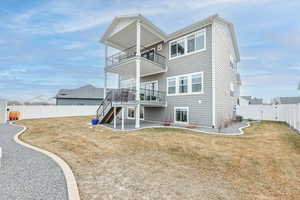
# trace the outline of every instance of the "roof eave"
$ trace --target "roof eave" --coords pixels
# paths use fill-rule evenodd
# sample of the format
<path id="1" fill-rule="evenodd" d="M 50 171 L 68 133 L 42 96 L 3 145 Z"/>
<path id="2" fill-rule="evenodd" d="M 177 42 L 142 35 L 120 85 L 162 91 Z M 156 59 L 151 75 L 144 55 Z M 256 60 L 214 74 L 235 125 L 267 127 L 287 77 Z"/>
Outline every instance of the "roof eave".
<path id="1" fill-rule="evenodd" d="M 108 36 L 110 32 L 119 21 L 120 23 L 120 20 L 128 18 L 132 18 L 138 20 L 140 20 L 144 25 L 148 26 L 155 31 L 157 35 L 159 35 L 162 40 L 166 41 L 167 37 L 167 35 L 160 29 L 150 21 L 146 18 L 140 14 L 135 14 L 133 15 L 126 15 L 115 17 L 112 22 L 106 30 L 105 32 L 99 41 L 100 42 L 108 45 L 118 49 L 123 49 L 126 47 L 123 47 L 118 44 L 112 43 L 114 42 L 109 41 Z"/>

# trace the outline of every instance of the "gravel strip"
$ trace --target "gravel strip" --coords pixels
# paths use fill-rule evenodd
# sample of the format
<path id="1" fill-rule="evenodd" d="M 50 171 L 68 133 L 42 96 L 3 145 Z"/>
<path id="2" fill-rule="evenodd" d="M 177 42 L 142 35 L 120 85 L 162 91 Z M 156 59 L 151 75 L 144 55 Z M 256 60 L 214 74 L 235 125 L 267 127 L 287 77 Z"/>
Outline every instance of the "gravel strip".
<path id="1" fill-rule="evenodd" d="M 43 200 L 68 200 L 66 183 L 63 172 L 57 164 L 50 158 L 40 153 L 24 147 L 15 143 L 13 137 L 23 128 L 8 124 L 0 124 L 0 145 L 2 148 L 2 165 L 0 169 L 0 192 L 1 200 L 14 200 L 18 199 L 23 200 L 32 200 L 36 199 Z"/>

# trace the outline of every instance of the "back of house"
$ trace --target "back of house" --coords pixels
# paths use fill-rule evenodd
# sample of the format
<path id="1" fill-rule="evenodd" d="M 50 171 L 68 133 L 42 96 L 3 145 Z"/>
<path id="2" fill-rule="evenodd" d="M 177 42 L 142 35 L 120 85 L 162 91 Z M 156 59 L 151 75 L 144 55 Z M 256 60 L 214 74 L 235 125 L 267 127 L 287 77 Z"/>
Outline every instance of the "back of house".
<path id="1" fill-rule="evenodd" d="M 105 33 L 101 40 L 105 45 L 120 50 L 117 54 L 107 56 L 105 71 L 118 74 L 120 88 L 129 88 L 136 94 L 134 103 L 127 103 L 126 114 L 128 118 L 136 118 L 151 121 L 169 122 L 176 124 L 192 124 L 211 127 L 220 126 L 224 121 L 232 119 L 235 115 L 235 109 L 239 95 L 239 90 L 241 82 L 237 67 L 240 58 L 234 29 L 232 24 L 216 15 L 207 18 L 170 34 L 166 34 L 141 15 L 116 17 Z"/>

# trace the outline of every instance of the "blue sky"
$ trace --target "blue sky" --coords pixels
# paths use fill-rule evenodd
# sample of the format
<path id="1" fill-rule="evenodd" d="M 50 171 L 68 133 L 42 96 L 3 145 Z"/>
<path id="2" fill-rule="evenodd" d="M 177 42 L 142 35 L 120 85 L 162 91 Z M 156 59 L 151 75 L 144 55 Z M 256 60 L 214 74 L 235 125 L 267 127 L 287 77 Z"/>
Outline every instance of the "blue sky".
<path id="1" fill-rule="evenodd" d="M 97 42 L 113 18 L 118 15 L 140 13 L 148 18 L 165 32 L 170 33 L 216 13 L 234 23 L 237 34 L 241 57 L 241 62 L 239 66 L 243 84 L 241 90 L 241 95 L 250 95 L 269 99 L 276 96 L 291 96 L 300 95 L 300 90 L 296 90 L 300 77 L 300 25 L 299 21 L 300 15 L 300 1 L 294 0 L 289 1 L 275 0 L 183 0 L 134 0 L 128 1 L 114 0 L 110 1 L 94 0 L 28 0 L 24 1 L 14 0 L 1 0 L 0 5 L 0 97 L 18 100 L 31 100 L 38 97 L 46 99 L 54 96 L 59 88 L 73 88 L 88 84 L 92 84 L 99 87 L 103 87 L 104 46 Z M 110 86 L 116 86 L 115 78 L 111 76 Z"/>

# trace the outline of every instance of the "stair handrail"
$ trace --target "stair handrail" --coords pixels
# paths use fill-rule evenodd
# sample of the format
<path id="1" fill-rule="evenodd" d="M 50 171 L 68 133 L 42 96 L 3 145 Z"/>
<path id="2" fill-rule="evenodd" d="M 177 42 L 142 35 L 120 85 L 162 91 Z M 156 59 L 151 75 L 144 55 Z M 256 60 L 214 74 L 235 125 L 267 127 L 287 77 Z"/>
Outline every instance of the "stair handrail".
<path id="1" fill-rule="evenodd" d="M 112 90 L 110 90 L 106 95 L 106 97 L 102 101 L 99 106 L 96 113 L 96 118 L 99 119 L 100 117 L 100 113 L 102 113 L 103 116 L 104 114 L 104 112 L 107 107 L 108 104 L 105 102 L 111 103 Z M 100 111 L 101 109 L 101 112 L 98 112 Z M 110 98 L 110 102 L 109 100 Z"/>

